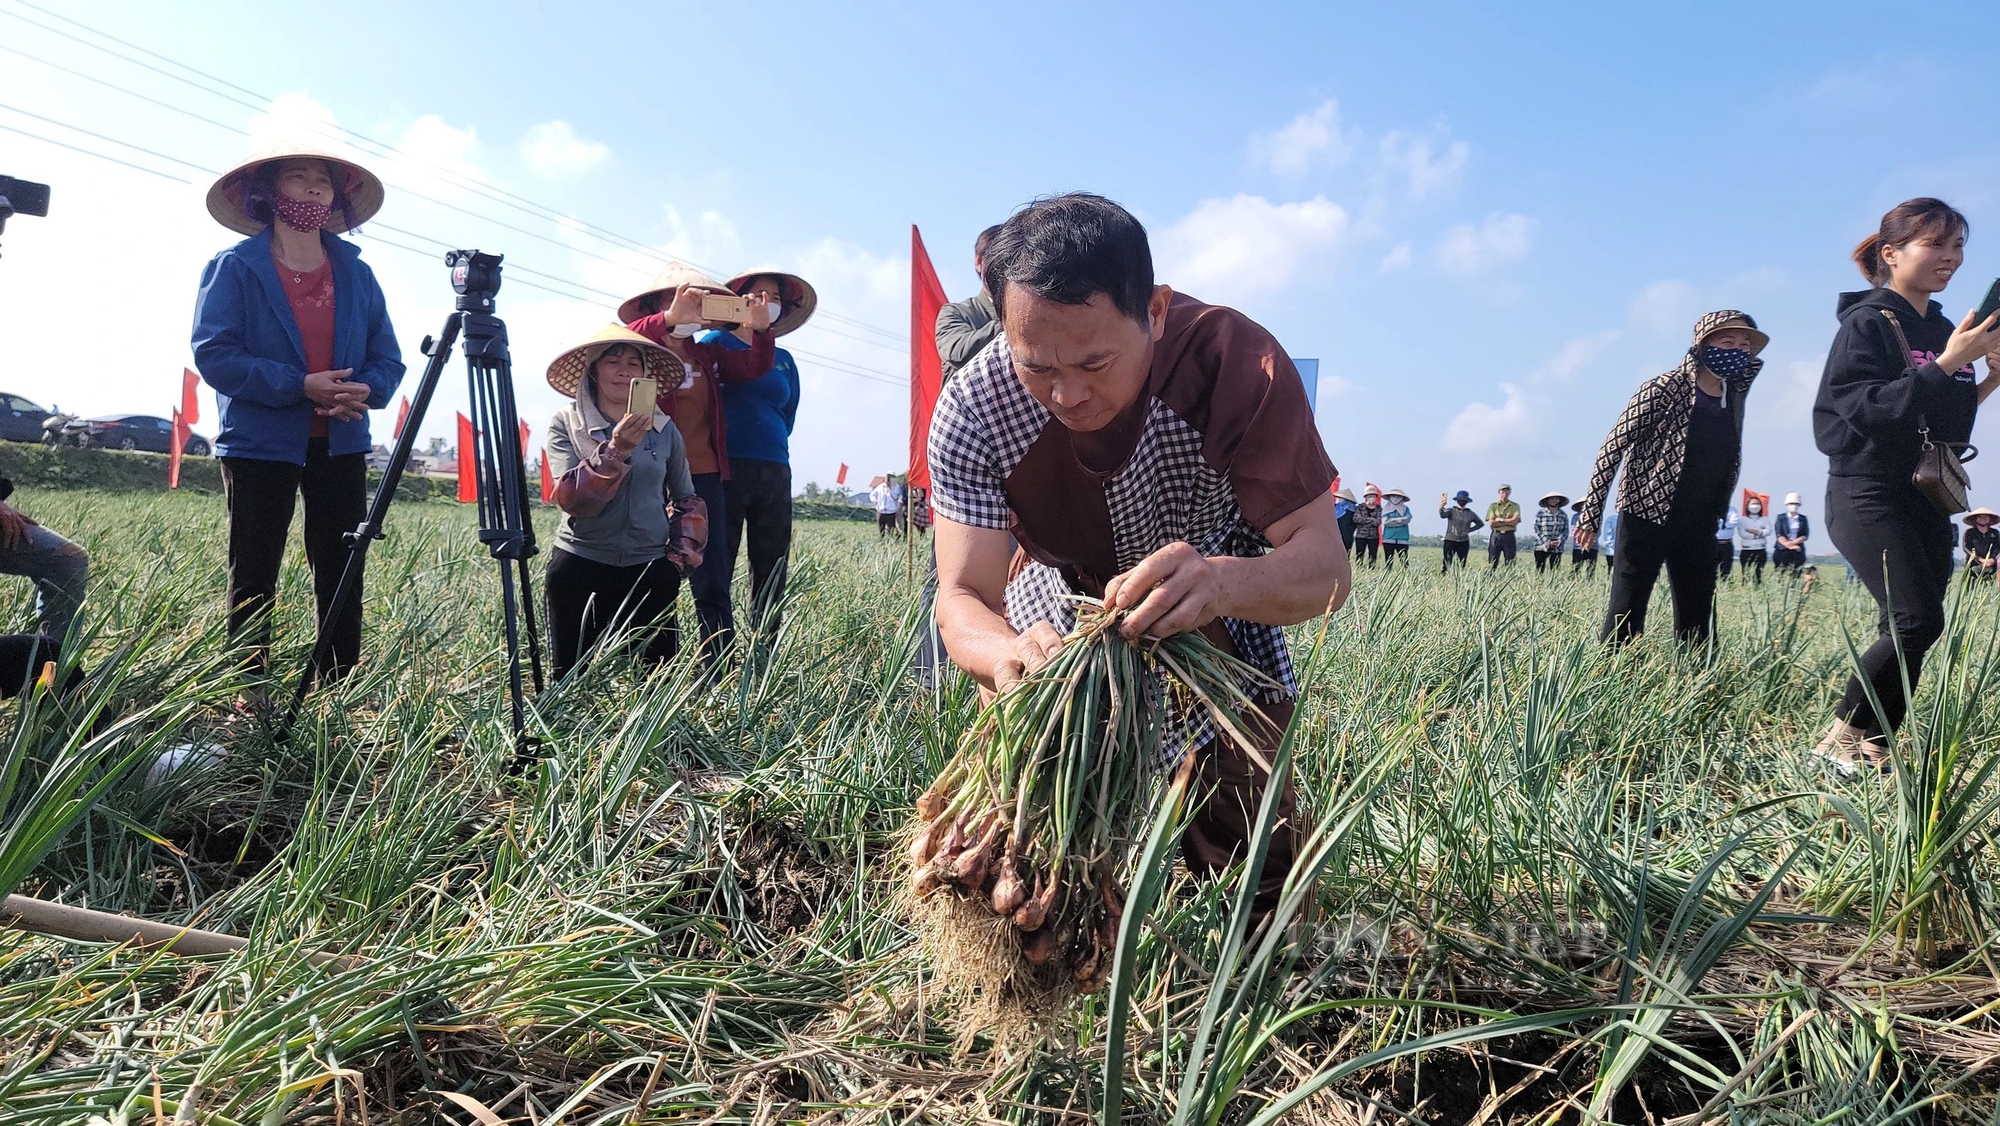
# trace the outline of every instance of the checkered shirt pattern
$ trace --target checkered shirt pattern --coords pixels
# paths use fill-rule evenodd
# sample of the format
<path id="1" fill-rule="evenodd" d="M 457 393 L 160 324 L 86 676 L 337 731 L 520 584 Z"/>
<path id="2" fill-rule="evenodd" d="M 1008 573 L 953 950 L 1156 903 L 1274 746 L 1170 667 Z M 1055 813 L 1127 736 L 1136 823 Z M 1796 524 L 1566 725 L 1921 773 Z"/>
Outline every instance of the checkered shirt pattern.
<path id="1" fill-rule="evenodd" d="M 1538 508 L 1534 523 L 1535 538 L 1540 550 L 1549 551 L 1560 551 L 1568 537 L 1569 525 L 1567 514 L 1559 509 L 1551 509 L 1545 506 Z"/>
<path id="2" fill-rule="evenodd" d="M 1206 556 L 1256 557 L 1271 550 L 1267 538 L 1244 518 L 1227 477 L 1210 466 L 1202 455 L 1202 434 L 1155 398 L 1131 459 L 1104 486 L 1118 565 L 1122 572 L 1171 542 L 1185 541 Z M 1012 526 L 1004 484 L 1052 419 L 1048 411 L 1021 387 L 1003 333 L 965 365 L 944 389 L 934 413 L 929 443 L 934 508 L 939 516 L 968 526 L 1004 530 Z M 1035 561 L 1006 588 L 1005 606 L 1009 623 L 1017 631 L 1043 620 L 1065 635 L 1075 626 L 1076 608 L 1069 585 L 1058 570 Z M 1226 618 L 1222 621 L 1241 658 L 1280 687 L 1245 685 L 1253 699 L 1275 704 L 1297 697 L 1296 677 L 1282 628 Z M 1216 733 L 1207 718 L 1174 717 L 1186 737 L 1166 743 L 1176 759 L 1184 748 L 1204 746 Z"/>

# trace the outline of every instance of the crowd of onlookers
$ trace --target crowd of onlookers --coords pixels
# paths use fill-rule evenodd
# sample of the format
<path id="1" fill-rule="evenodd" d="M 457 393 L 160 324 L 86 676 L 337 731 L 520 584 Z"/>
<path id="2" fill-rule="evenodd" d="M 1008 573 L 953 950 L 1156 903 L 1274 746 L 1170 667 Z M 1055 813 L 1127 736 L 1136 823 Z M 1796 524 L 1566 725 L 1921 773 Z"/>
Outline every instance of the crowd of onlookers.
<path id="1" fill-rule="evenodd" d="M 1608 567 L 1615 562 L 1617 513 L 1605 511 L 1593 542 L 1587 548 L 1574 537 L 1575 519 L 1585 504 L 1555 490 L 1542 494 L 1530 519 L 1512 498 L 1512 486 L 1502 483 L 1483 517 L 1471 507 L 1473 496 L 1463 489 L 1451 496 L 1440 495 L 1438 517 L 1446 523 L 1441 535 L 1442 569 L 1447 572 L 1469 560 L 1473 533 L 1487 529 L 1486 550 L 1490 569 L 1515 562 L 1520 546 L 1520 525 L 1528 520 L 1528 544 L 1537 572 L 1560 573 L 1567 558 L 1569 571 L 1594 574 L 1601 554 Z M 1781 572 L 1796 572 L 1809 565 L 1806 551 L 1812 523 L 1801 511 L 1802 497 L 1796 491 L 1787 495 L 1783 512 L 1770 519 L 1761 494 L 1747 493 L 1741 511 L 1732 504 L 1716 524 L 1713 559 L 1720 579 L 1727 580 L 1738 565 L 1759 584 L 1767 565 Z M 1407 562 L 1412 518 L 1408 495 L 1398 488 L 1384 490 L 1368 483 L 1358 499 L 1348 486 L 1336 489 L 1336 512 L 1344 543 L 1355 560 L 1367 566 Z M 1990 556 L 1976 553 L 1977 531 L 1968 531 L 1968 564 L 1976 570 L 1991 563 Z M 1969 524 L 1981 517 L 1982 510 L 1967 517 Z"/>

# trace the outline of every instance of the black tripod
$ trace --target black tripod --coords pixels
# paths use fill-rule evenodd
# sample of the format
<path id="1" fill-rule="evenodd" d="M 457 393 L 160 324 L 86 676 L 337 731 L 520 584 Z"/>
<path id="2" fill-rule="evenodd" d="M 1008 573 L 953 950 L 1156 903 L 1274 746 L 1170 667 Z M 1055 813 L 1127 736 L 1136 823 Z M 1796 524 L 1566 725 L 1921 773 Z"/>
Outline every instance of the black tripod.
<path id="1" fill-rule="evenodd" d="M 531 758 L 531 740 L 526 733 L 521 651 L 523 617 L 531 676 L 536 693 L 543 689 L 541 661 L 527 560 L 537 553 L 529 509 L 529 495 L 505 324 L 494 313 L 502 256 L 454 249 L 445 256 L 458 299 L 438 338 L 425 338 L 421 350 L 429 358 L 410 410 L 363 523 L 344 537 L 349 553 L 323 621 L 330 624 L 357 590 L 370 543 L 384 537 L 383 524 L 413 450 L 415 439 L 457 338 L 464 333 L 475 449 L 461 451 L 460 474 L 475 473 L 480 521 L 479 537 L 500 565 L 516 770 Z M 330 664 L 330 642 L 322 629 L 300 678 L 282 729 L 289 733 L 313 677 Z"/>

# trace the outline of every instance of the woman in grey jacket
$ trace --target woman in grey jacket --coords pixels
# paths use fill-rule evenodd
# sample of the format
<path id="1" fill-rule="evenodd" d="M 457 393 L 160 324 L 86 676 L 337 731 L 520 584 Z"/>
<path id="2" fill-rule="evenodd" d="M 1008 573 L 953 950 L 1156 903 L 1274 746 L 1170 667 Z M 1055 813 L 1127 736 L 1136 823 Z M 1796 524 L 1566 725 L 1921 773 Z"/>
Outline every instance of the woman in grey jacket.
<path id="1" fill-rule="evenodd" d="M 707 539 L 707 510 L 694 488 L 680 432 L 657 407 L 645 417 L 627 412 L 633 380 L 645 377 L 668 389 L 678 386 L 683 376 L 681 361 L 665 348 L 621 326 L 610 326 L 558 356 L 547 371 L 551 387 L 575 400 L 551 420 L 545 453 L 555 484 L 553 500 L 563 513 L 546 572 L 545 587 L 554 673 L 558 679 L 587 658 L 608 630 L 629 629 L 646 635 L 645 659 L 655 665 L 672 659 L 679 646 L 674 608 L 682 576 L 700 564 Z"/>

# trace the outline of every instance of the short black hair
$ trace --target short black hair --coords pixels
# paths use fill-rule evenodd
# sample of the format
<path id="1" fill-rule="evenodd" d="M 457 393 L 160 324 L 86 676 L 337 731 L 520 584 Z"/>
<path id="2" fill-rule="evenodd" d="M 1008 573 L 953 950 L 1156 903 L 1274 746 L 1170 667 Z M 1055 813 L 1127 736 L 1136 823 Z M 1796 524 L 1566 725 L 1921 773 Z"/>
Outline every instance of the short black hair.
<path id="1" fill-rule="evenodd" d="M 976 237 L 974 247 L 975 257 L 983 257 L 992 241 L 1000 232 L 1005 224 L 995 224 L 985 229 Z"/>
<path id="2" fill-rule="evenodd" d="M 1096 294 L 1104 293 L 1118 310 L 1142 324 L 1149 324 L 1148 305 L 1155 283 L 1149 241 L 1143 225 L 1122 206 L 1099 195 L 1077 192 L 1036 200 L 1014 213 L 1001 227 L 985 252 L 985 285 L 1003 319 L 1006 287 L 1011 282 L 1045 299 L 1068 305 L 1084 305 Z"/>

